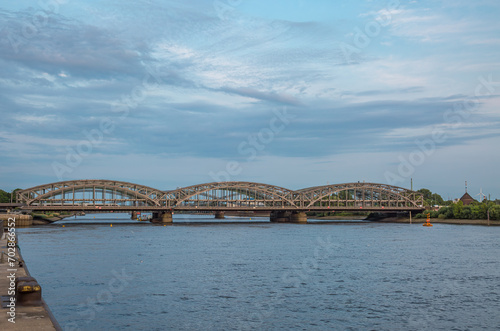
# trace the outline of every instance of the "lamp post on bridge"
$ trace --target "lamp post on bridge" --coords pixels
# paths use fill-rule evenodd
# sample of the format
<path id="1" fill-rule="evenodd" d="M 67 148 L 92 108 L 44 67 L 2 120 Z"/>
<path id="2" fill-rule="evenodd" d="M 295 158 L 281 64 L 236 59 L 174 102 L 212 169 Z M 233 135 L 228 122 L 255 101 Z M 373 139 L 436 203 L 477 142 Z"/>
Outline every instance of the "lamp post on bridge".
<path id="1" fill-rule="evenodd" d="M 412 224 L 412 212 L 411 210 L 409 211 L 410 217 L 410 224 Z M 413 191 L 413 178 L 411 178 L 411 191 Z"/>

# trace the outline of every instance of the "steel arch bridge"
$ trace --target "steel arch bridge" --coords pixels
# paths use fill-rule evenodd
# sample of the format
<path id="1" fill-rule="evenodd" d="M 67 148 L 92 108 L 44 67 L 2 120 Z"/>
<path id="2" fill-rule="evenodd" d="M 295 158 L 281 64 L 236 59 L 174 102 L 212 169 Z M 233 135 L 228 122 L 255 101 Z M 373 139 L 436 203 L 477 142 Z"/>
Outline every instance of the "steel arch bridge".
<path id="1" fill-rule="evenodd" d="M 31 207 L 56 206 L 64 207 L 67 206 L 140 206 L 160 206 L 160 201 L 165 200 L 165 192 L 145 186 L 126 182 L 105 180 L 73 180 L 42 185 L 23 190 L 17 192 L 17 201 Z"/>
<path id="2" fill-rule="evenodd" d="M 17 202 L 22 204 L 22 209 L 37 210 L 48 210 L 91 211 L 97 208 L 104 211 L 213 211 L 329 211 L 341 210 L 346 211 L 358 211 L 362 209 L 368 211 L 423 211 L 423 194 L 403 188 L 385 184 L 359 182 L 328 185 L 295 190 L 267 184 L 237 181 L 208 183 L 190 186 L 168 191 L 164 191 L 141 185 L 121 181 L 103 180 L 73 180 L 42 185 L 22 190 L 17 192 Z"/>

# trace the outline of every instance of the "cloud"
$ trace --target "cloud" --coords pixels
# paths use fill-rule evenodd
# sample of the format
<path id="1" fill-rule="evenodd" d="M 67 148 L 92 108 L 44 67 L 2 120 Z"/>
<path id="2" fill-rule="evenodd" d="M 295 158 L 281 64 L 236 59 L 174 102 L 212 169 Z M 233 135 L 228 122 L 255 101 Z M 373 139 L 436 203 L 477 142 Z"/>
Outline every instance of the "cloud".
<path id="1" fill-rule="evenodd" d="M 115 128 L 72 175 L 100 177 L 100 170 L 111 175 L 116 168 L 122 169 L 121 176 L 127 177 L 128 168 L 122 166 L 131 158 L 150 159 L 194 172 L 198 165 L 182 165 L 186 162 L 222 164 L 233 158 L 248 165 L 248 175 L 257 181 L 273 179 L 258 169 L 279 169 L 271 164 L 287 165 L 287 175 L 300 172 L 313 163 L 311 177 L 317 179 L 316 173 L 326 176 L 336 162 L 339 169 L 349 169 L 351 165 L 340 165 L 344 156 L 349 155 L 349 162 L 362 162 L 366 154 L 378 161 L 370 173 L 384 173 L 383 165 L 397 162 L 397 154 L 415 149 L 415 139 L 425 138 L 435 127 L 446 132 L 450 138 L 438 147 L 449 151 L 480 140 L 490 142 L 498 136 L 498 91 L 480 100 L 479 109 L 458 127 L 451 127 L 442 115 L 473 94 L 479 76 L 492 73 L 495 81 L 499 53 L 495 5 L 481 0 L 483 16 L 469 9 L 471 4 L 444 2 L 438 4 L 408 3 L 391 12 L 392 21 L 360 51 L 357 62 L 346 65 L 338 43 L 353 37 L 354 28 L 364 29 L 366 23 L 380 12 L 380 4 L 363 2 L 342 6 L 334 2 L 311 3 L 307 22 L 301 12 L 305 8 L 292 3 L 276 16 L 267 3 L 252 2 L 235 8 L 228 17 L 220 19 L 211 2 L 168 0 L 139 2 L 110 1 L 105 3 L 66 2 L 59 14 L 51 14 L 47 23 L 32 37 L 22 37 L 23 23 L 31 21 L 38 8 L 16 11 L 0 10 L 0 117 L 0 148 L 10 173 L 20 171 L 11 181 L 32 178 L 29 172 L 40 175 L 40 167 L 49 172 L 53 160 L 64 162 L 68 148 L 73 148 L 105 118 L 114 122 Z M 237 150 L 239 145 L 268 127 L 274 110 L 284 107 L 295 116 L 251 162 Z M 112 111 L 117 104 L 127 109 L 126 116 Z M 295 185 L 280 178 L 282 186 L 299 188 L 310 185 Z M 16 49 L 8 39 L 21 34 Z M 160 186 L 169 187 L 167 179 Z M 182 180 L 180 185 L 193 184 Z M 396 159 L 385 160 L 390 154 Z"/>
<path id="2" fill-rule="evenodd" d="M 380 95 L 397 94 L 405 94 L 420 93 L 424 91 L 424 87 L 420 86 L 415 86 L 411 87 L 398 89 L 372 90 L 362 91 L 353 93 L 346 91 L 342 93 L 346 95 L 363 96 L 376 96 Z"/>
<path id="3" fill-rule="evenodd" d="M 274 93 L 273 92 L 269 93 L 258 91 L 254 89 L 250 88 L 233 88 L 226 87 L 219 89 L 221 91 L 255 99 L 259 100 L 270 101 L 273 103 L 295 106 L 300 106 L 301 102 L 296 98 L 290 95 Z"/>
<path id="4" fill-rule="evenodd" d="M 135 41 L 125 41 L 118 31 L 106 30 L 76 21 L 71 21 L 59 15 L 53 14 L 50 18 L 50 23 L 43 27 L 32 37 L 22 32 L 26 29 L 23 23 L 29 21 L 34 14 L 29 12 L 7 13 L 3 12 L 0 16 L 4 21 L 4 26 L 0 43 L 0 58 L 11 63 L 32 69 L 47 72 L 54 75 L 70 75 L 78 77 L 103 77 L 107 75 L 128 75 L 140 73 L 143 66 L 140 62 L 147 60 L 147 47 L 139 43 L 132 45 L 133 49 L 127 43 Z M 14 40 L 14 46 L 10 41 Z"/>
<path id="5" fill-rule="evenodd" d="M 439 43 L 445 43 L 450 40 L 454 40 L 455 43 L 462 43 L 472 45 L 486 44 L 486 45 L 499 43 L 496 36 L 499 26 L 497 23 L 490 26 L 484 25 L 482 19 L 476 17 L 472 18 L 468 15 L 463 15 L 461 11 L 451 10 L 447 7 L 441 8 L 427 8 L 423 7 L 411 8 L 411 6 L 407 6 L 408 8 L 398 10 L 393 16 L 390 28 L 392 35 L 407 38 L 415 39 L 422 42 Z M 488 4 L 487 7 L 492 7 L 492 4 Z"/>

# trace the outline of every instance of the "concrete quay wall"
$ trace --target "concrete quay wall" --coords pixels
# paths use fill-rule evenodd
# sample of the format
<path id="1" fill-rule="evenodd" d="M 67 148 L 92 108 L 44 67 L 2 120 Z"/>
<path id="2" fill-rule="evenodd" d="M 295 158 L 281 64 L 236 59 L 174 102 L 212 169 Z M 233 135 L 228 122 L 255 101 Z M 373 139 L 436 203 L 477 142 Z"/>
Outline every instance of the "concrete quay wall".
<path id="1" fill-rule="evenodd" d="M 17 218 L 20 216 L 29 216 L 27 215 L 11 215 L 4 220 L 2 219 L 3 227 L 1 227 L 0 240 L 0 253 L 2 257 L 0 260 L 0 295 L 2 303 L 0 310 L 0 330 L 26 331 L 37 330 L 46 331 L 61 330 L 61 328 L 51 313 L 49 308 L 42 297 L 41 304 L 30 306 L 21 304 L 16 296 L 18 287 L 14 286 L 16 278 L 31 276 L 19 250 L 19 243 L 14 246 L 12 239 L 18 236 L 10 236 L 7 234 L 15 234 L 16 227 L 11 226 L 14 224 L 26 223 L 22 221 L 27 221 L 27 217 Z M 15 222 L 11 221 L 15 218 Z"/>

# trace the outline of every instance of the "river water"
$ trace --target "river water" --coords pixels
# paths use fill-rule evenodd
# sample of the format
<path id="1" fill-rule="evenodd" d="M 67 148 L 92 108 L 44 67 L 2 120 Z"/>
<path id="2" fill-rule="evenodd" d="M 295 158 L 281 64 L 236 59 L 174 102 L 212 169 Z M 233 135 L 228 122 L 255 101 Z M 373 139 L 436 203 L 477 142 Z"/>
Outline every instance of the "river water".
<path id="1" fill-rule="evenodd" d="M 162 226 L 130 220 L 128 215 L 120 214 L 86 215 L 50 225 L 18 229 L 21 251 L 31 274 L 41 283 L 44 298 L 64 330 L 240 330 L 261 329 L 330 330 L 497 330 L 500 324 L 500 227 L 467 226 L 436 224 L 430 229 L 421 225 L 369 223 L 364 222 L 301 224 L 274 224 L 263 218 L 226 218 L 225 223 L 210 224 L 214 217 L 174 215 L 174 226 Z"/>

